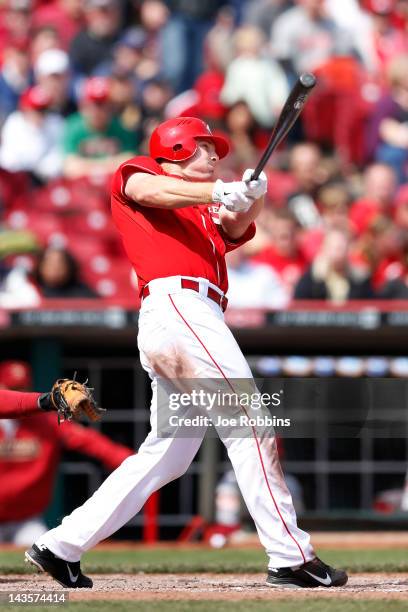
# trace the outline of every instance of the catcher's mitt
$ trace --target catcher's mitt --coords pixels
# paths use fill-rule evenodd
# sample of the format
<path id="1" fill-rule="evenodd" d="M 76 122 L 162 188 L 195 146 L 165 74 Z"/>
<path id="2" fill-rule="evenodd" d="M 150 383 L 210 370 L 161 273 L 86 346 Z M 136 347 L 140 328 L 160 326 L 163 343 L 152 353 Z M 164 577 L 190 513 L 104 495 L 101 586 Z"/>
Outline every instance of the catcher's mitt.
<path id="1" fill-rule="evenodd" d="M 73 379 L 60 379 L 55 382 L 50 392 L 42 395 L 39 399 L 39 404 L 40 408 L 46 411 L 56 410 L 58 415 L 58 423 L 65 420 L 79 419 L 81 415 L 86 415 L 90 421 L 98 421 L 105 410 L 97 406 L 96 402 L 92 394 L 93 388 L 86 386 L 87 380 L 82 384 L 75 380 L 75 374 Z"/>

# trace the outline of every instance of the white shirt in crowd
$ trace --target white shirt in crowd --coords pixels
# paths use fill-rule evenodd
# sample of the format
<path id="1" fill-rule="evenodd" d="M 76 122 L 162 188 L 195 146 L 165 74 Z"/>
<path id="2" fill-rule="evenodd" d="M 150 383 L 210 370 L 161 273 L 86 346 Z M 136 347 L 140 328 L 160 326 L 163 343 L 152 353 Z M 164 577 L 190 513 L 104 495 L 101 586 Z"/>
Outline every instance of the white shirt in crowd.
<path id="1" fill-rule="evenodd" d="M 251 57 L 236 57 L 227 68 L 225 82 L 221 94 L 221 101 L 229 107 L 240 101 L 246 102 L 256 120 L 262 125 L 267 126 L 272 125 L 283 105 L 289 92 L 289 87 L 285 74 L 277 62 L 269 58 Z"/>
<path id="2" fill-rule="evenodd" d="M 254 264 L 245 260 L 237 267 L 228 267 L 228 273 L 229 285 L 228 294 L 229 306 L 236 308 L 251 308 L 280 309 L 286 307 L 290 299 L 287 289 L 282 282 L 278 274 L 268 266 L 263 264 Z"/>
<path id="3" fill-rule="evenodd" d="M 0 167 L 12 172 L 23 171 L 31 171 L 44 180 L 52 179 L 60 175 L 62 171 L 63 158 L 61 145 L 64 121 L 62 117 L 54 113 L 47 114 L 38 125 L 30 120 L 26 114 L 20 111 L 15 111 L 9 115 L 2 127 L 0 149 Z"/>

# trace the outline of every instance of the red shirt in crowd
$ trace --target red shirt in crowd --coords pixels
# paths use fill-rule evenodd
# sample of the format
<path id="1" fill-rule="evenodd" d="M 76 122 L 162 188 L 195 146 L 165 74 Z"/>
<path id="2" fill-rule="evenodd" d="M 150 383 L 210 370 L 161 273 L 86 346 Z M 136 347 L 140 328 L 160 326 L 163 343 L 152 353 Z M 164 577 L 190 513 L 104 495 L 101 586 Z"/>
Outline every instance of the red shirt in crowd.
<path id="1" fill-rule="evenodd" d="M 258 255 L 254 256 L 253 261 L 260 263 L 266 264 L 273 268 L 279 275 L 283 283 L 287 286 L 289 290 L 292 290 L 303 273 L 307 266 L 307 262 L 305 258 L 301 253 L 297 251 L 291 256 L 284 256 L 278 253 L 272 245 L 263 249 Z"/>
<path id="2" fill-rule="evenodd" d="M 160 166 L 152 158 L 139 156 L 128 160 L 120 166 L 113 177 L 111 202 L 113 219 L 122 237 L 124 247 L 138 277 L 140 290 L 153 279 L 180 275 L 205 278 L 225 292 L 228 288 L 225 254 L 251 239 L 255 233 L 255 223 L 251 224 L 243 236 L 237 241 L 230 241 L 219 225 L 217 208 L 213 206 L 194 205 L 183 208 L 169 209 L 141 206 L 126 196 L 124 189 L 128 178 L 135 172 L 143 172 L 155 175 L 167 175 Z"/>
<path id="3" fill-rule="evenodd" d="M 55 476 L 63 450 L 77 451 L 99 460 L 109 469 L 114 469 L 120 465 L 123 460 L 135 453 L 131 449 L 116 443 L 97 431 L 71 422 L 65 422 L 59 427 L 55 412 L 46 413 L 40 412 L 27 417 L 29 410 L 35 411 L 39 394 L 0 390 L 0 436 L 0 522 L 16 521 L 23 520 L 42 513 L 48 505 L 52 496 Z M 5 420 L 6 416 L 13 416 L 16 420 Z M 19 415 L 25 418 L 17 418 Z"/>
<path id="4" fill-rule="evenodd" d="M 32 28 L 38 30 L 42 28 L 51 27 L 57 32 L 58 38 L 62 46 L 66 51 L 69 48 L 71 41 L 84 25 L 84 21 L 81 16 L 76 19 L 65 10 L 62 3 L 54 2 L 50 3 L 46 3 L 34 9 L 32 16 Z"/>
<path id="5" fill-rule="evenodd" d="M 355 201 L 352 205 L 349 212 L 349 219 L 353 229 L 357 235 L 360 235 L 367 230 L 372 221 L 380 214 L 386 214 L 377 202 L 367 199 L 362 198 L 362 199 Z"/>

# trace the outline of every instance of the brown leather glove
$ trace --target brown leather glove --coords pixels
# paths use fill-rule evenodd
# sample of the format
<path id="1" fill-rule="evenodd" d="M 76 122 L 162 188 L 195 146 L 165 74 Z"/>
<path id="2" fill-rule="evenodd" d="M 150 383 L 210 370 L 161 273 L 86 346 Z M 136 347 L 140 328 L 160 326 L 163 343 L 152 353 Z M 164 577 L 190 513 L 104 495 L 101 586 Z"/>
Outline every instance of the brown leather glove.
<path id="1" fill-rule="evenodd" d="M 105 409 L 98 407 L 92 393 L 93 389 L 86 386 L 86 382 L 82 384 L 75 380 L 75 375 L 73 379 L 60 379 L 55 382 L 50 392 L 41 395 L 38 401 L 39 407 L 46 411 L 55 410 L 58 414 L 58 423 L 65 420 L 69 420 L 73 419 L 78 420 L 82 415 L 86 415 L 91 422 L 99 421 Z"/>

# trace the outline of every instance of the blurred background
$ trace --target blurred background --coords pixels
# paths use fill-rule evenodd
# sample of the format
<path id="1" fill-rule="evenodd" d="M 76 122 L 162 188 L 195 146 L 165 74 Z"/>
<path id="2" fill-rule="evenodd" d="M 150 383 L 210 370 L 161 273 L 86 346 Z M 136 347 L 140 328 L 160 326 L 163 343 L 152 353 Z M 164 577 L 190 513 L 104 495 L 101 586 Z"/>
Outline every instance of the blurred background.
<path id="1" fill-rule="evenodd" d="M 150 385 L 139 364 L 136 344 L 138 299 L 135 279 L 110 218 L 110 177 L 122 160 L 147 152 L 150 133 L 162 120 L 181 115 L 199 116 L 228 138 L 232 152 L 220 165 L 220 176 L 228 181 L 240 178 L 245 167 L 255 167 L 293 82 L 301 71 L 314 71 L 319 81 L 297 124 L 268 164 L 268 198 L 253 241 L 228 256 L 230 284 L 227 318 L 257 377 L 383 377 L 407 379 L 408 275 L 408 0 L 206 0 L 1 0 L 0 5 L 0 340 L 0 384 L 6 388 L 47 390 L 56 377 L 78 371 L 79 379 L 89 377 L 100 403 L 109 410 L 100 428 L 115 443 L 136 450 L 148 432 Z M 405 474 L 408 461 L 408 425 L 403 426 L 400 440 L 378 440 L 367 430 L 356 440 L 337 440 L 321 437 L 281 441 L 281 454 L 303 525 L 321 528 L 363 525 L 406 526 Z M 210 537 L 250 526 L 221 444 L 209 439 L 186 475 L 149 502 L 147 511 L 118 533 L 118 537 L 145 539 Z M 78 445 L 58 442 L 62 461 L 34 515 L 51 526 L 93 492 L 114 462 L 101 466 L 97 456 L 85 457 Z M 0 421 L 0 489 L 7 490 L 10 462 L 24 470 L 43 453 L 37 430 Z M 10 523 L 10 515 L 0 516 L 0 525 Z M 12 447 L 20 438 L 33 443 Z M 27 496 L 28 485 L 18 493 Z"/>

